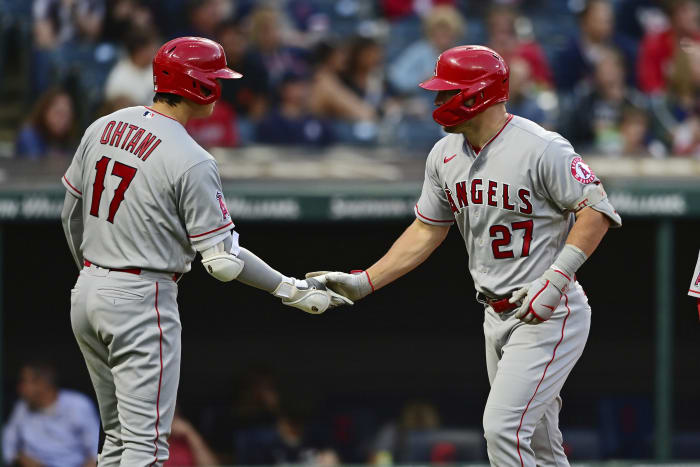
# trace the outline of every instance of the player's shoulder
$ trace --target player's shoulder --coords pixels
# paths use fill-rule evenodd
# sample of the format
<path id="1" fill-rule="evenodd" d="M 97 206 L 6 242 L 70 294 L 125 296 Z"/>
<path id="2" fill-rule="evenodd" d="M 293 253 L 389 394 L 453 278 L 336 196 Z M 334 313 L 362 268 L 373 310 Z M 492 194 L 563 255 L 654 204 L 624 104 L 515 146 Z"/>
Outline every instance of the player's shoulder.
<path id="1" fill-rule="evenodd" d="M 522 143 L 531 145 L 536 149 L 543 151 L 554 142 L 557 144 L 562 143 L 570 144 L 563 136 L 556 132 L 548 130 L 536 123 L 523 117 L 514 115 L 509 124 L 512 129 L 512 133 Z"/>
<path id="2" fill-rule="evenodd" d="M 458 153 L 462 151 L 464 140 L 464 136 L 459 133 L 455 133 L 451 134 L 448 134 L 436 142 L 429 153 L 427 163 L 430 164 L 435 164 L 442 159 L 443 156 L 448 157 L 454 153 Z"/>

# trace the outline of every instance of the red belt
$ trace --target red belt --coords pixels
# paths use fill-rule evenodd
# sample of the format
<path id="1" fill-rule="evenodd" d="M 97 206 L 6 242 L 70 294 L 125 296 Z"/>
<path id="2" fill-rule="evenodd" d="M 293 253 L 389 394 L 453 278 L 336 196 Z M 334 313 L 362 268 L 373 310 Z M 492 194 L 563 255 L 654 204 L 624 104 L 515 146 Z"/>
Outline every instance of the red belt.
<path id="1" fill-rule="evenodd" d="M 127 273 L 136 275 L 140 275 L 142 271 L 140 268 L 127 268 L 123 269 L 113 268 L 102 268 L 110 271 Z M 182 274 L 178 273 L 173 273 L 173 280 L 176 281 L 180 278 Z M 94 264 L 85 259 L 84 264 L 87 268 Z M 96 265 L 94 266 L 101 267 Z"/>
<path id="2" fill-rule="evenodd" d="M 518 303 L 510 303 L 508 298 L 496 299 L 492 299 L 480 293 L 479 295 L 479 299 L 485 302 L 497 313 L 502 313 L 510 311 L 519 307 Z"/>

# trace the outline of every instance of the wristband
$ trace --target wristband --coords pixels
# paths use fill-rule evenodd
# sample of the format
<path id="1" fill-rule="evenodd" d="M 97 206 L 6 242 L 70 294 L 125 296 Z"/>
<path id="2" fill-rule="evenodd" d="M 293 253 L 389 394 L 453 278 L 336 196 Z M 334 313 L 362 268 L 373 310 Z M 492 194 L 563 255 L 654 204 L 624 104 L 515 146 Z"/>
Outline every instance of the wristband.
<path id="1" fill-rule="evenodd" d="M 569 281 L 573 279 L 574 275 L 587 259 L 586 254 L 579 248 L 571 244 L 566 244 L 552 266 L 553 269 L 568 277 Z"/>

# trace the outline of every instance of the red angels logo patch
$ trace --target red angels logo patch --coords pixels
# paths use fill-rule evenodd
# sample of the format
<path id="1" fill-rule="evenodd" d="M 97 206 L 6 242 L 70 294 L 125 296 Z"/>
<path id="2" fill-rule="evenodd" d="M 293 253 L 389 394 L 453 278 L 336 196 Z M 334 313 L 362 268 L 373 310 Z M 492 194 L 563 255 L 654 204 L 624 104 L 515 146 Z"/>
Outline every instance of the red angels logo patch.
<path id="1" fill-rule="evenodd" d="M 596 180 L 596 176 L 587 164 L 583 161 L 581 157 L 577 156 L 572 160 L 571 165 L 571 173 L 576 180 L 583 184 L 590 184 Z"/>
<path id="2" fill-rule="evenodd" d="M 227 219 L 229 217 L 229 213 L 224 201 L 222 192 L 217 191 L 216 195 L 216 199 L 218 200 L 221 211 L 222 212 L 223 220 Z"/>

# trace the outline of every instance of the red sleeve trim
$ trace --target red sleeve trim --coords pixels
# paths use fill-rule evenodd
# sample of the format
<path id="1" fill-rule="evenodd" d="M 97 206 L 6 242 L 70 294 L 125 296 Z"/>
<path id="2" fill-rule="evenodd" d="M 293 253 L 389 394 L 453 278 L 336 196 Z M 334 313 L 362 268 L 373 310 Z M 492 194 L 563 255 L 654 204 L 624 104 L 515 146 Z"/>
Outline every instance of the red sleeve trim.
<path id="1" fill-rule="evenodd" d="M 225 228 L 233 225 L 233 221 L 230 221 L 230 222 L 218 228 L 214 229 L 210 231 L 195 235 L 189 235 L 188 238 L 196 238 L 210 234 L 221 230 Z"/>
<path id="2" fill-rule="evenodd" d="M 416 203 L 415 209 L 418 216 L 426 220 L 431 222 L 442 223 L 454 223 L 454 220 L 435 220 L 423 215 L 419 210 L 417 205 Z"/>
<path id="3" fill-rule="evenodd" d="M 77 193 L 82 196 L 82 192 L 79 190 L 69 182 L 65 175 L 63 176 L 63 180 L 67 186 Z"/>

